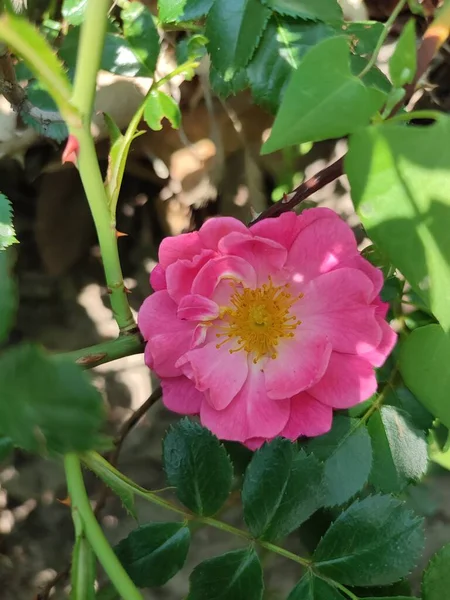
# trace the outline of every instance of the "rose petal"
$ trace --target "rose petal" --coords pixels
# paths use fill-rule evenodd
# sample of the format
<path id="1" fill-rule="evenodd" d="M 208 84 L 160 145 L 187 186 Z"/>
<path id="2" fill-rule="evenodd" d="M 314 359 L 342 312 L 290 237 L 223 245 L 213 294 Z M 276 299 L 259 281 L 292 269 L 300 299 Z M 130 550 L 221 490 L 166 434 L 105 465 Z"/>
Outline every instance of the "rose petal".
<path id="1" fill-rule="evenodd" d="M 184 363 L 188 363 L 188 371 L 184 371 L 187 376 L 193 376 L 195 385 L 200 392 L 208 392 L 209 402 L 214 409 L 222 410 L 228 406 L 242 388 L 248 376 L 247 355 L 243 351 L 232 353 L 222 347 L 217 349 L 216 342 L 210 342 L 204 346 L 190 351 L 176 364 L 183 368 Z"/>
<path id="2" fill-rule="evenodd" d="M 291 407 L 290 416 L 286 426 L 280 435 L 294 441 L 302 436 L 312 437 L 325 434 L 331 429 L 333 412 L 332 408 L 321 403 L 305 391 L 293 397 L 290 403 Z"/>
<path id="3" fill-rule="evenodd" d="M 204 402 L 200 412 L 202 424 L 207 427 L 221 439 L 243 442 L 249 438 L 256 436 L 271 438 L 277 436 L 286 424 L 290 413 L 290 407 L 288 402 L 278 402 L 271 399 L 267 396 L 264 377 L 264 373 L 252 363 L 249 358 L 250 364 L 247 380 L 240 391 L 227 407 L 222 410 L 215 410 L 208 402 Z"/>
<path id="4" fill-rule="evenodd" d="M 215 254 L 210 250 L 203 250 L 191 260 L 179 260 L 172 264 L 167 269 L 166 274 L 167 288 L 170 296 L 178 303 L 184 295 L 190 294 L 193 282 L 196 277 L 201 270 L 211 259 Z"/>
<path id="5" fill-rule="evenodd" d="M 381 341 L 381 331 L 375 316 L 375 306 L 367 303 L 373 292 L 373 284 L 365 274 L 355 269 L 343 268 L 324 274 L 310 282 L 304 287 L 304 296 L 292 307 L 291 311 L 302 323 L 301 328 L 307 330 L 326 335 L 335 351 L 353 354 L 361 354 L 375 349 Z"/>
<path id="6" fill-rule="evenodd" d="M 393 349 L 397 341 L 397 335 L 386 321 L 382 318 L 380 318 L 377 313 L 375 317 L 380 328 L 382 335 L 379 345 L 374 349 L 366 353 L 362 354 L 362 358 L 370 362 L 375 367 L 380 367 L 382 366 Z"/>
<path id="7" fill-rule="evenodd" d="M 177 315 L 180 319 L 184 319 L 192 321 L 209 321 L 219 317 L 219 306 L 212 300 L 196 294 L 192 294 L 183 297 L 180 302 L 178 308 Z"/>
<path id="8" fill-rule="evenodd" d="M 160 381 L 163 393 L 162 399 L 165 406 L 170 410 L 177 413 L 189 415 L 199 414 L 201 405 L 204 399 L 204 395 L 196 389 L 193 383 L 187 377 L 182 376 L 171 378 L 164 378 Z"/>
<path id="9" fill-rule="evenodd" d="M 248 232 L 240 233 L 236 232 L 226 235 L 219 243 L 219 250 L 223 253 L 238 256 L 244 259 L 253 266 L 258 275 L 258 283 L 261 284 L 266 282 L 269 276 L 282 268 L 287 258 L 287 249 L 277 242 L 266 238 L 252 236 Z"/>
<path id="10" fill-rule="evenodd" d="M 276 399 L 288 399 L 303 390 L 307 389 L 316 383 L 323 375 L 327 367 L 331 351 L 331 346 L 324 334 L 314 332 L 303 331 L 299 325 L 293 338 L 282 340 L 277 347 L 278 354 L 277 358 L 268 360 L 264 368 L 268 397 Z"/>
<path id="11" fill-rule="evenodd" d="M 305 283 L 321 274 L 325 273 L 336 267 L 340 262 L 357 254 L 357 246 L 353 232 L 345 222 L 338 218 L 321 218 L 315 220 L 298 234 L 289 251 L 285 267 L 292 269 L 292 279 L 299 283 Z"/>
<path id="12" fill-rule="evenodd" d="M 166 282 L 166 278 L 164 269 L 162 268 L 160 264 L 157 264 L 151 272 L 150 277 L 150 284 L 154 291 L 160 291 L 166 289 L 167 285 Z"/>
<path id="13" fill-rule="evenodd" d="M 372 302 L 378 295 L 383 287 L 384 279 L 381 269 L 375 267 L 368 261 L 361 256 L 357 255 L 349 259 L 344 260 L 339 264 L 339 268 L 343 268 L 346 267 L 361 270 L 371 281 L 373 286 L 373 290 L 369 300 Z"/>
<path id="14" fill-rule="evenodd" d="M 167 237 L 162 240 L 159 249 L 159 262 L 164 270 L 171 264 L 181 259 L 191 259 L 202 251 L 202 246 L 198 231 L 179 235 L 172 237 Z"/>
<path id="15" fill-rule="evenodd" d="M 357 356 L 332 352 L 326 372 L 318 383 L 308 390 L 308 393 L 324 404 L 339 409 L 343 409 L 351 407 L 369 398 L 376 392 L 377 386 L 377 382 L 374 370 L 371 364 L 364 358 Z"/>
<path id="16" fill-rule="evenodd" d="M 252 288 L 256 287 L 256 274 L 254 268 L 245 260 L 239 257 L 229 256 L 223 256 L 210 260 L 205 264 L 196 277 L 192 285 L 192 293 L 211 298 L 219 282 L 228 279 L 245 285 Z"/>
<path id="17" fill-rule="evenodd" d="M 248 233 L 248 228 L 240 221 L 231 217 L 215 217 L 207 220 L 202 226 L 199 231 L 199 236 L 203 246 L 213 250 L 217 250 L 220 241 L 223 237 L 232 232 Z"/>

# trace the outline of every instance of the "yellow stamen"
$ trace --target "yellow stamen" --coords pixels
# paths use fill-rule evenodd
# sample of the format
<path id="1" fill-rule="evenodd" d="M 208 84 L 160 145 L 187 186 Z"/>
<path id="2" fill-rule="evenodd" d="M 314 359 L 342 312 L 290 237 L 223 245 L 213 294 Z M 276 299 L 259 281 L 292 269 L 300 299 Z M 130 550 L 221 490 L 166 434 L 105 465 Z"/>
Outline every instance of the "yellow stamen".
<path id="1" fill-rule="evenodd" d="M 294 331 L 301 323 L 296 316 L 290 313 L 291 306 L 304 295 L 302 294 L 294 297 L 288 292 L 289 284 L 275 287 L 269 276 L 269 283 L 255 289 L 246 288 L 236 289 L 230 300 L 231 306 L 221 308 L 221 317 L 228 323 L 221 328 L 223 332 L 215 334 L 219 338 L 225 338 L 215 346 L 219 348 L 235 339 L 238 345 L 228 351 L 232 354 L 243 350 L 254 355 L 253 363 L 257 363 L 260 359 L 267 356 L 273 359 L 277 357 L 277 347 L 280 339 L 294 337 Z"/>

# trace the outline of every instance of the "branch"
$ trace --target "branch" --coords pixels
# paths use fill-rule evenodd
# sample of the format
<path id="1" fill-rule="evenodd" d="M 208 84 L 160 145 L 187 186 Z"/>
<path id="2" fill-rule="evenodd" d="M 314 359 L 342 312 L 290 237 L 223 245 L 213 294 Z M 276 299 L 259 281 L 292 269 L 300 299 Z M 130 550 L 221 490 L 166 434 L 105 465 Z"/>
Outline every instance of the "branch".
<path id="1" fill-rule="evenodd" d="M 40 132 L 45 133 L 48 127 L 53 123 L 65 123 L 61 115 L 58 111 L 51 111 L 43 110 L 33 105 L 27 98 L 26 93 L 17 80 L 11 54 L 5 45 L 0 44 L 0 92 L 10 104 L 14 111 L 20 115 L 28 115 L 33 120 L 40 125 Z"/>
<path id="2" fill-rule="evenodd" d="M 282 200 L 274 204 L 264 211 L 255 219 L 249 224 L 252 225 L 266 218 L 271 218 L 276 217 L 285 212 L 289 211 L 313 194 L 338 178 L 344 173 L 344 157 L 342 157 L 328 166 L 306 181 L 301 184 L 292 192 L 293 194 L 290 198 L 287 196 Z"/>
<path id="3" fill-rule="evenodd" d="M 124 357 L 142 353 L 144 350 L 144 343 L 139 332 L 134 332 L 131 334 L 124 334 L 115 339 L 106 341 L 90 347 L 77 350 L 56 355 L 55 358 L 67 359 L 72 360 L 84 368 L 89 369 L 118 359 Z"/>

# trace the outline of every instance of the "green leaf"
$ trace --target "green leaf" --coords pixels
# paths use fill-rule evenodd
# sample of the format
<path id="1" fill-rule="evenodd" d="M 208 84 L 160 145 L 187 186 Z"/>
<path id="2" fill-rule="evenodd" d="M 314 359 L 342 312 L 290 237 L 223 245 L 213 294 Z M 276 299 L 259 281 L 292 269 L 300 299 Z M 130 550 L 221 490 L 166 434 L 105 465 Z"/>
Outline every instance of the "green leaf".
<path id="1" fill-rule="evenodd" d="M 62 8 L 62 15 L 69 25 L 78 26 L 82 24 L 84 20 L 85 13 L 88 0 L 64 0 Z"/>
<path id="2" fill-rule="evenodd" d="M 415 20 L 411 19 L 403 29 L 394 51 L 389 61 L 389 72 L 393 85 L 398 88 L 402 88 L 406 84 L 412 82 L 416 73 L 417 65 L 416 30 Z"/>
<path id="3" fill-rule="evenodd" d="M 75 364 L 60 358 L 56 360 L 47 356 L 36 347 L 24 344 L 10 349 L 0 356 L 0 388 L 2 392 L 0 399 L 0 432 L 11 438 L 14 444 L 30 452 L 55 453 L 80 452 L 96 448 L 102 440 L 99 431 L 104 421 L 104 407 L 100 393 L 91 385 L 85 372 Z"/>
<path id="4" fill-rule="evenodd" d="M 369 419 L 368 428 L 372 440 L 373 460 L 373 465 L 370 477 L 370 482 L 377 490 L 388 493 L 399 493 L 410 483 L 419 481 L 425 475 L 428 465 L 428 459 L 427 444 L 424 432 L 414 427 L 407 414 L 400 410 L 391 406 L 384 406 Z"/>
<path id="5" fill-rule="evenodd" d="M 48 92 L 44 89 L 38 80 L 33 80 L 27 85 L 26 90 L 27 100 L 30 102 L 25 102 L 20 113 L 22 119 L 24 123 L 33 128 L 41 135 L 59 142 L 64 141 L 68 135 L 68 128 L 53 99 Z"/>
<path id="6" fill-rule="evenodd" d="M 91 547 L 84 534 L 78 535 L 77 534 L 72 556 L 71 575 L 71 582 L 72 586 L 70 600 L 95 600 L 96 564 L 96 557 Z"/>
<path id="7" fill-rule="evenodd" d="M 0 436 L 0 462 L 4 461 L 12 452 L 14 448 L 14 445 L 11 439 L 12 438 Z"/>
<path id="8" fill-rule="evenodd" d="M 10 271 L 9 259 L 10 257 L 8 252 L 0 251 L 0 343 L 6 340 L 13 324 L 17 307 L 17 296 L 16 287 Z"/>
<path id="9" fill-rule="evenodd" d="M 389 389 L 384 400 L 384 404 L 390 405 L 405 411 L 415 426 L 425 432 L 427 432 L 432 427 L 434 419 L 433 415 L 421 404 L 408 388 L 401 386 L 394 389 Z"/>
<path id="10" fill-rule="evenodd" d="M 448 591 L 450 587 L 450 571 L 449 567 L 450 561 L 450 544 L 447 544 L 438 551 L 432 558 L 423 574 L 422 585 L 422 592 L 423 600 L 442 600 L 448 596 Z"/>
<path id="11" fill-rule="evenodd" d="M 111 141 L 111 145 L 109 153 L 108 167 L 105 181 L 105 185 L 108 196 L 110 212 L 113 218 L 115 218 L 117 204 L 129 151 L 132 143 L 136 138 L 145 133 L 144 131 L 135 131 L 143 114 L 139 112 L 134 115 L 125 135 L 123 135 L 111 117 L 104 112 L 104 117 L 105 121 Z"/>
<path id="12" fill-rule="evenodd" d="M 320 507 L 322 492 L 322 469 L 320 463 L 312 456 L 308 456 L 303 452 L 298 452 L 297 448 L 290 441 L 278 438 L 263 447 L 256 452 L 246 471 L 242 491 L 242 498 L 245 522 L 253 536 L 271 540 L 283 538 L 295 529 Z"/>
<path id="13" fill-rule="evenodd" d="M 130 77 L 137 76 L 152 76 L 153 72 L 150 72 L 148 68 L 144 66 L 141 60 L 133 50 L 127 40 L 117 33 L 107 32 L 105 38 L 101 60 L 100 69 L 108 71 L 116 74 Z M 70 69 L 73 69 L 76 63 L 77 52 L 79 45 L 80 27 L 72 27 L 69 31 L 60 47 L 59 54 L 61 58 Z"/>
<path id="14" fill-rule="evenodd" d="M 448 292 L 450 288 L 450 238 L 447 227 L 450 216 L 450 198 L 446 191 L 450 185 L 450 147 L 444 142 L 450 135 L 450 119 L 444 115 L 434 125 L 425 127 L 407 127 L 397 124 L 389 123 L 360 130 L 351 137 L 345 167 L 350 182 L 353 202 L 368 235 L 384 252 L 430 308 L 445 330 L 450 330 L 450 305 Z"/>
<path id="15" fill-rule="evenodd" d="M 190 589 L 186 600 L 261 600 L 264 588 L 261 565 L 258 557 L 253 548 L 228 552 L 221 556 L 206 560 L 196 566 L 190 576 Z"/>
<path id="16" fill-rule="evenodd" d="M 187 38 L 184 38 L 177 43 L 176 50 L 176 54 L 177 64 L 180 65 L 189 61 L 200 60 L 206 53 L 206 45 L 208 41 L 206 37 L 200 34 L 195 34 Z"/>
<path id="17" fill-rule="evenodd" d="M 133 531 L 115 547 L 115 551 L 122 564 L 135 585 L 142 588 L 165 585 L 184 565 L 190 545 L 190 533 L 189 528 L 179 523 L 169 522 L 167 523 L 151 523 L 144 525 Z"/>
<path id="18" fill-rule="evenodd" d="M 223 74 L 226 81 L 230 80 L 239 69 L 246 66 L 253 54 L 270 16 L 270 11 L 257 0 L 220 0 L 215 0 L 208 14 L 205 33 L 209 41 L 209 50 L 212 64 L 219 73 Z"/>
<path id="19" fill-rule="evenodd" d="M 440 326 L 433 324 L 414 330 L 401 345 L 400 356 L 400 370 L 407 386 L 426 408 L 446 426 L 450 428 L 450 404 L 448 400 L 448 391 L 450 387 L 450 372 L 448 368 L 450 361 L 450 340 Z"/>
<path id="20" fill-rule="evenodd" d="M 384 29 L 383 23 L 376 21 L 361 21 L 359 22 L 346 22 L 341 29 L 341 33 L 343 32 L 349 36 L 352 46 L 353 51 L 360 55 L 372 54 Z"/>
<path id="21" fill-rule="evenodd" d="M 4 250 L 11 245 L 17 243 L 12 217 L 12 208 L 9 200 L 4 194 L 0 193 L 0 252 Z"/>
<path id="22" fill-rule="evenodd" d="M 304 19 L 320 20 L 325 22 L 340 21 L 343 17 L 341 8 L 337 0 L 262 0 L 264 4 L 273 10 L 283 15 L 287 15 Z"/>
<path id="23" fill-rule="evenodd" d="M 127 5 L 121 12 L 121 16 L 123 23 L 123 29 L 125 37 L 129 45 L 149 74 L 153 74 L 155 70 L 160 48 L 159 37 L 152 15 L 148 8 L 139 2 L 135 1 Z"/>
<path id="24" fill-rule="evenodd" d="M 335 416 L 332 429 L 329 433 L 311 440 L 307 446 L 308 451 L 312 452 L 318 459 L 325 462 L 324 473 L 324 480 L 325 494 L 324 505 L 329 506 L 343 504 L 363 488 L 368 479 L 372 464 L 372 453 L 370 437 L 365 426 L 360 424 L 358 420 L 342 416 Z"/>
<path id="25" fill-rule="evenodd" d="M 407 575 L 416 564 L 421 555 L 424 543 L 423 520 L 407 509 L 403 503 L 389 496 L 373 496 L 354 503 L 338 517 L 322 538 L 314 554 L 314 561 L 319 572 L 342 583 L 354 586 L 377 586 L 392 583 Z"/>
<path id="26" fill-rule="evenodd" d="M 164 440 L 163 447 L 164 464 L 169 484 L 175 486 L 177 495 L 181 502 L 196 514 L 203 516 L 212 515 L 220 509 L 228 497 L 232 482 L 232 466 L 226 451 L 219 441 L 211 432 L 194 421 L 185 418 L 169 430 Z"/>
<path id="27" fill-rule="evenodd" d="M 408 596 L 390 596 L 388 597 L 385 596 L 381 597 L 365 597 L 364 600 L 420 600 L 419 598 Z"/>
<path id="28" fill-rule="evenodd" d="M 345 600 L 343 595 L 335 588 L 316 576 L 311 572 L 307 572 L 293 589 L 286 600 Z"/>
<path id="29" fill-rule="evenodd" d="M 278 108 L 293 71 L 297 69 L 308 50 L 323 40 L 336 35 L 336 31 L 330 26 L 323 23 L 306 22 L 287 18 L 281 20 L 274 15 L 270 20 L 259 43 L 256 51 L 247 68 L 248 79 L 255 99 L 258 103 L 266 106 L 275 113 Z"/>
<path id="30" fill-rule="evenodd" d="M 287 87 L 270 136 L 263 146 L 262 153 L 266 154 L 291 145 L 340 137 L 351 133 L 367 123 L 382 105 L 385 95 L 379 90 L 367 87 L 350 71 L 350 53 L 346 39 L 342 37 L 336 37 L 323 41 L 309 51 L 298 68 L 293 74 Z M 322 73 L 319 78 L 316 73 Z"/>
<path id="31" fill-rule="evenodd" d="M 196 20 L 208 14 L 214 0 L 158 0 L 159 16 L 162 22 L 187 21 Z"/>
<path id="32" fill-rule="evenodd" d="M 244 68 L 237 71 L 231 80 L 225 82 L 224 78 L 214 67 L 210 67 L 210 84 L 213 91 L 219 96 L 223 98 L 226 98 L 231 95 L 235 95 L 246 88 L 248 85 L 247 72 Z"/>
<path id="33" fill-rule="evenodd" d="M 70 104 L 71 86 L 60 62 L 45 39 L 40 34 L 37 29 L 26 20 L 5 11 L 0 18 L 0 39 L 9 45 L 24 61 L 40 81 L 42 85 L 52 96 L 64 116 L 77 116 L 76 109 Z"/>
<path id="34" fill-rule="evenodd" d="M 159 90 L 152 90 L 148 96 L 145 104 L 144 113 L 144 118 L 149 127 L 157 132 L 163 128 L 161 122 L 163 118 L 167 118 L 170 122 L 173 128 L 178 129 L 181 123 L 181 113 L 178 105 L 172 97 Z"/>

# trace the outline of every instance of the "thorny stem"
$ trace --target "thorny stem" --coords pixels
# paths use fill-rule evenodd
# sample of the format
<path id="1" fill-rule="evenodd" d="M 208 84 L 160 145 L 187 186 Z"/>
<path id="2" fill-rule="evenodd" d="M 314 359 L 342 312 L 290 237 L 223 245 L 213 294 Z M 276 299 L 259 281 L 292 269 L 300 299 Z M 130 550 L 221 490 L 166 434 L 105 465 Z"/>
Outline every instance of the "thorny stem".
<path id="1" fill-rule="evenodd" d="M 90 369 L 98 366 L 124 357 L 142 353 L 144 349 L 144 343 L 139 333 L 136 333 L 131 335 L 121 336 L 115 339 L 106 341 L 90 347 L 55 355 L 58 358 L 72 360 L 84 368 Z"/>
<path id="2" fill-rule="evenodd" d="M 73 93 L 71 103 L 81 113 L 82 122 L 81 126 L 69 125 L 70 134 L 77 139 L 79 144 L 78 167 L 96 228 L 102 255 L 104 269 L 113 312 L 121 333 L 135 332 L 136 326 L 128 301 L 123 279 L 118 250 L 114 215 L 109 210 L 107 197 L 98 163 L 94 142 L 91 133 L 91 118 L 96 88 L 96 79 L 102 53 L 107 21 L 106 17 L 111 0 L 89 0 L 82 28 Z"/>
<path id="3" fill-rule="evenodd" d="M 93 513 L 85 487 L 79 458 L 74 454 L 67 454 L 64 459 L 65 468 L 72 510 L 78 514 L 87 539 L 105 571 L 118 592 L 124 600 L 143 600 L 142 596 L 122 566 L 119 560 L 104 535 L 102 530 Z"/>

